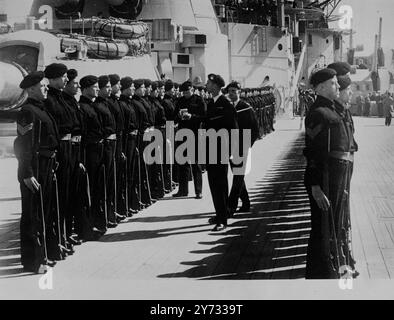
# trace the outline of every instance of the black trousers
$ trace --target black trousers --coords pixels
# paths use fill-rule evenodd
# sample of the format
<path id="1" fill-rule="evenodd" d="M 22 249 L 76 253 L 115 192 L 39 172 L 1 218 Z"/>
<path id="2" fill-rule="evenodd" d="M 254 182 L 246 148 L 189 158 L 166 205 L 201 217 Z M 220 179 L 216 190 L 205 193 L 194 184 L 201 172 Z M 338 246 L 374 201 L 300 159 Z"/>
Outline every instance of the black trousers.
<path id="1" fill-rule="evenodd" d="M 162 163 L 153 163 L 153 164 L 149 166 L 149 172 L 151 191 L 151 196 L 154 198 L 160 198 L 164 197 L 165 193 L 164 180 L 164 176 L 163 167 Z M 161 148 L 160 151 L 159 158 L 163 160 L 163 154 Z"/>
<path id="2" fill-rule="evenodd" d="M 88 173 L 90 185 L 92 222 L 91 220 L 92 226 L 105 230 L 106 228 L 106 220 L 105 211 L 106 213 L 104 198 L 104 178 L 103 180 L 104 169 L 102 164 L 103 154 L 103 143 L 98 143 L 96 144 L 88 144 L 86 147 L 86 166 Z"/>
<path id="3" fill-rule="evenodd" d="M 307 252 L 306 275 L 306 279 L 325 279 L 338 278 L 338 270 L 340 266 L 348 266 L 353 269 L 355 262 L 353 258 L 349 241 L 350 231 L 351 233 L 349 200 L 350 192 L 350 184 L 353 168 L 353 164 L 342 160 L 330 159 L 328 167 L 328 189 L 329 198 L 331 205 L 331 212 L 324 212 L 320 210 L 312 195 L 312 187 L 306 183 L 305 184 L 309 197 L 311 209 L 311 232 Z M 304 180 L 309 181 L 308 176 L 310 173 L 306 171 Z M 334 232 L 337 240 L 336 243 L 332 241 Z M 338 248 L 338 252 L 339 262 L 336 258 L 337 256 L 336 252 Z M 331 214 L 333 218 L 331 222 Z"/>
<path id="4" fill-rule="evenodd" d="M 163 169 L 164 185 L 165 189 L 170 191 L 173 190 L 172 184 L 173 178 L 175 174 L 174 167 L 175 167 L 173 163 L 174 161 L 174 147 L 169 140 L 168 142 L 166 138 L 165 130 L 161 130 L 164 138 L 163 159 Z M 167 157 L 172 160 L 172 164 L 167 161 Z"/>
<path id="5" fill-rule="evenodd" d="M 123 136 L 122 132 L 117 134 L 117 139 L 115 155 L 115 160 L 114 167 L 116 175 L 116 183 L 114 187 L 115 197 L 116 202 L 115 203 L 115 211 L 119 214 L 124 216 L 127 215 L 126 194 L 126 186 L 125 165 L 126 167 L 125 159 L 122 158 L 122 153 L 126 154 L 125 150 L 123 150 L 124 146 L 123 141 Z"/>
<path id="6" fill-rule="evenodd" d="M 195 192 L 196 195 L 202 193 L 202 170 L 200 165 L 198 164 L 188 164 L 178 165 L 179 171 L 179 193 L 185 194 L 187 195 L 189 191 L 189 182 L 190 170 L 192 175 L 194 184 L 194 188 Z"/>
<path id="7" fill-rule="evenodd" d="M 87 239 L 91 238 L 93 225 L 92 224 L 91 207 L 90 200 L 91 196 L 89 187 L 90 181 L 86 167 L 85 154 L 80 143 L 72 143 L 71 179 L 70 186 L 70 210 L 73 217 L 73 225 L 67 224 L 66 226 L 71 234 L 72 226 L 74 231 L 81 239 Z"/>
<path id="8" fill-rule="evenodd" d="M 79 208 L 80 204 L 80 197 L 78 191 L 80 175 L 80 169 L 79 165 L 81 162 L 81 147 L 79 143 L 71 143 L 70 160 L 70 171 L 69 196 L 69 208 L 68 206 L 69 213 L 66 218 L 66 232 L 68 236 L 72 235 L 73 229 L 73 223 L 76 229 L 81 226 L 76 223 L 81 221 L 80 216 L 81 212 Z"/>
<path id="9" fill-rule="evenodd" d="M 237 209 L 238 205 L 238 200 L 241 199 L 242 203 L 242 207 L 249 207 L 250 205 L 249 195 L 246 187 L 244 179 L 244 175 L 233 175 L 232 185 L 229 197 L 229 206 L 230 210 L 234 212 Z"/>
<path id="10" fill-rule="evenodd" d="M 142 137 L 141 137 L 139 142 L 139 146 L 138 150 L 139 156 L 138 160 L 139 160 L 140 175 L 141 193 L 140 191 L 141 198 L 141 202 L 146 205 L 152 205 L 150 180 L 148 167 L 144 159 L 144 151 L 145 147 L 150 143 L 143 141 Z"/>
<path id="11" fill-rule="evenodd" d="M 60 141 L 57 160 L 58 160 L 59 166 L 57 173 L 59 196 L 60 225 L 62 236 L 62 243 L 65 247 L 66 244 L 63 237 L 67 237 L 71 236 L 72 225 L 73 215 L 72 210 L 70 210 L 69 202 L 70 196 L 69 192 L 70 192 L 71 165 L 72 148 L 71 141 Z"/>
<path id="12" fill-rule="evenodd" d="M 385 124 L 386 126 L 390 126 L 391 124 L 392 118 L 391 114 L 390 116 L 386 116 L 385 120 Z"/>
<path id="13" fill-rule="evenodd" d="M 45 224 L 46 236 L 46 242 L 47 250 L 56 250 L 58 246 L 55 230 L 56 222 L 56 218 L 53 213 L 53 197 L 54 193 L 53 186 L 53 173 L 54 159 L 40 157 L 39 162 L 38 175 L 37 179 L 41 186 L 42 194 L 42 204 L 39 193 L 32 193 L 21 180 L 20 186 L 22 205 L 22 211 L 20 223 L 20 235 L 21 257 L 21 263 L 24 267 L 37 269 L 40 265 L 44 263 L 45 256 L 43 242 L 43 228 Z M 33 171 L 37 171 L 36 166 Z"/>
<path id="14" fill-rule="evenodd" d="M 105 170 L 105 174 L 106 194 L 107 218 L 108 222 L 116 223 L 115 206 L 115 177 L 114 172 L 115 158 L 116 146 L 117 140 L 104 140 L 103 159 L 103 163 Z"/>
<path id="15" fill-rule="evenodd" d="M 228 207 L 228 164 L 207 164 L 207 169 L 209 185 L 211 193 L 216 214 L 217 223 L 227 225 L 227 220 L 229 212 Z"/>
<path id="16" fill-rule="evenodd" d="M 129 135 L 126 139 L 126 159 L 127 167 L 125 171 L 127 182 L 127 192 L 128 208 L 135 210 L 140 210 L 140 201 L 141 203 L 140 191 L 141 189 L 140 180 L 139 155 L 137 147 L 138 139 L 138 135 Z"/>

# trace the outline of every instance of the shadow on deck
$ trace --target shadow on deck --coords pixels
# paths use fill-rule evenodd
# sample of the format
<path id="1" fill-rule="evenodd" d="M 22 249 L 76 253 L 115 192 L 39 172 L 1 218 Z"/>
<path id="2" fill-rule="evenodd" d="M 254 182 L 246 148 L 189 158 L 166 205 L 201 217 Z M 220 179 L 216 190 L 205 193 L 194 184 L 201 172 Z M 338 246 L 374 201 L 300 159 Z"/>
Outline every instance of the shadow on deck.
<path id="1" fill-rule="evenodd" d="M 222 234 L 213 234 L 217 240 L 198 243 L 207 249 L 191 251 L 194 255 L 204 254 L 205 257 L 199 260 L 181 262 L 182 265 L 191 266 L 188 270 L 177 273 L 160 274 L 159 278 L 190 278 L 219 280 L 226 279 L 234 280 L 245 279 L 297 279 L 304 278 L 306 258 L 306 253 L 310 228 L 310 213 L 308 196 L 304 187 L 303 178 L 305 164 L 302 151 L 304 145 L 303 138 L 300 137 L 287 146 L 286 151 L 277 160 L 275 164 L 267 173 L 265 177 L 249 190 L 252 205 L 252 209 L 250 213 L 236 215 L 230 222 L 230 227 Z"/>

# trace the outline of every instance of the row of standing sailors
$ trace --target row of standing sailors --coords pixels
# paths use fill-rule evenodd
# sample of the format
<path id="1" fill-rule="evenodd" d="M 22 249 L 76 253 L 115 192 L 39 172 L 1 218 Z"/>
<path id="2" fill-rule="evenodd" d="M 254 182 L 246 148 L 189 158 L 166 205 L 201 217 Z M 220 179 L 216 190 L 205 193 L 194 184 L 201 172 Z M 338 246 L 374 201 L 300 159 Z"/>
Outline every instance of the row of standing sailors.
<path id="1" fill-rule="evenodd" d="M 142 152 L 149 142 L 143 141 L 144 133 L 156 128 L 162 132 L 166 143 L 170 143 L 165 137 L 167 121 L 176 121 L 182 98 L 172 81 L 154 82 L 145 79 L 134 80 L 129 77 L 121 78 L 115 75 L 97 77 L 89 76 L 77 81 L 78 73 L 75 69 L 68 70 L 63 64 L 52 64 L 45 69 L 45 77 L 49 79 L 49 88 L 46 95 L 44 83 L 41 87 L 45 100 L 31 94 L 18 116 L 18 135 L 14 147 L 19 163 L 18 178 L 21 183 L 22 205 L 21 232 L 21 261 L 26 271 L 39 272 L 43 265 L 52 266 L 74 252 L 73 246 L 86 241 L 96 240 L 106 233 L 107 229 L 116 227 L 118 223 L 148 207 L 175 189 L 178 179 L 177 171 L 181 166 L 166 164 L 146 165 Z M 268 102 L 267 95 L 254 94 L 249 96 L 244 98 L 249 101 L 258 114 L 261 136 L 273 130 L 273 107 L 262 105 Z M 198 88 L 195 93 L 206 103 L 210 98 L 204 89 Z M 175 146 L 170 145 L 162 149 L 160 157 L 166 160 L 166 149 L 172 152 Z M 39 187 L 32 189 L 33 182 L 26 183 L 32 176 L 36 176 Z M 202 186 L 196 191 L 196 196 L 202 192 Z M 79 89 L 83 93 L 77 101 Z M 30 90 L 26 83 L 24 89 Z"/>

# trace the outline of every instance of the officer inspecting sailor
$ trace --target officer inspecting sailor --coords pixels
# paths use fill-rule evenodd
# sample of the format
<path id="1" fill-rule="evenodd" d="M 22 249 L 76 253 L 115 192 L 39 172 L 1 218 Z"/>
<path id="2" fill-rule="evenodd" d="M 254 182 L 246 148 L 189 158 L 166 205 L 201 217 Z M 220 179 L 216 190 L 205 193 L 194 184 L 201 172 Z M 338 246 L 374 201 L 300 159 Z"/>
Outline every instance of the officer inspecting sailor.
<path id="1" fill-rule="evenodd" d="M 179 179 L 179 188 L 175 196 L 188 194 L 189 176 L 193 179 L 196 198 L 202 199 L 202 171 L 199 163 L 188 163 L 178 166 L 180 175 L 173 173 L 173 161 L 166 162 L 167 155 L 174 158 L 175 145 L 166 136 L 168 121 L 176 122 L 175 127 L 190 129 L 197 137 L 199 128 L 230 131 L 238 128 L 237 110 L 252 119 L 251 106 L 237 99 L 232 103 L 222 93 L 225 83 L 221 75 L 209 74 L 206 91 L 202 87 L 199 94 L 194 94 L 192 82 L 188 81 L 177 87 L 170 79 L 165 82 L 127 77 L 121 78 L 117 74 L 99 76 L 89 75 L 79 79 L 78 72 L 59 62 L 46 66 L 45 72 L 34 72 L 26 76 L 19 86 L 28 93 L 28 99 L 18 114 L 18 136 L 15 142 L 15 153 L 19 163 L 18 172 L 22 198 L 21 237 L 21 260 L 26 271 L 42 273 L 45 265 L 50 266 L 74 252 L 74 246 L 86 241 L 98 240 L 110 228 L 116 227 L 126 216 L 131 217 L 174 189 L 176 185 L 174 179 Z M 208 179 L 216 214 L 209 222 L 215 224 L 214 231 L 223 231 L 231 214 L 227 176 L 229 162 L 222 163 L 219 156 L 217 162 L 207 165 Z M 143 139 L 144 134 L 155 129 L 163 133 L 166 144 L 159 153 L 163 163 L 151 165 L 145 164 L 144 149 L 147 144 Z M 241 189 L 241 199 L 245 192 L 244 183 L 235 186 L 237 196 Z M 219 148 L 214 152 L 220 156 L 224 150 L 230 159 L 230 148 Z M 246 199 L 243 208 L 248 208 Z"/>

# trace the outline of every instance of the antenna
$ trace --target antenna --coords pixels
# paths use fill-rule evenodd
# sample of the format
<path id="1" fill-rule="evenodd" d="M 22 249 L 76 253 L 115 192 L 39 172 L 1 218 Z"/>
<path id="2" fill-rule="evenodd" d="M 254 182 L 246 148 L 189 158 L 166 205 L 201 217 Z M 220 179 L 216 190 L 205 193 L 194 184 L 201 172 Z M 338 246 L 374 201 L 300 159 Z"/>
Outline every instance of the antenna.
<path id="1" fill-rule="evenodd" d="M 381 48 L 382 44 L 382 17 L 380 17 L 379 20 L 379 29 L 378 44 L 378 48 Z"/>

